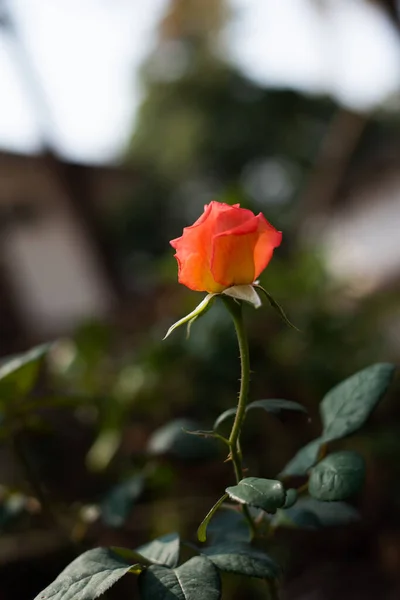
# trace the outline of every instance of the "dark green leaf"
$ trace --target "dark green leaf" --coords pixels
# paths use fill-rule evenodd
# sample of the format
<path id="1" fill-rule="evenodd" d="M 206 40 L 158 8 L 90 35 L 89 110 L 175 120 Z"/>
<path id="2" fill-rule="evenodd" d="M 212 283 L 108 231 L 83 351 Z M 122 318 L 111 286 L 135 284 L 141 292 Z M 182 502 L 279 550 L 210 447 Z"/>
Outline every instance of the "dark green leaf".
<path id="1" fill-rule="evenodd" d="M 357 373 L 339 384 L 327 393 L 321 403 L 320 408 L 323 425 L 323 440 L 331 440 L 341 438 L 352 433 L 362 426 L 375 406 L 383 396 L 387 390 L 393 377 L 395 369 L 394 365 L 387 363 L 377 363 Z"/>
<path id="2" fill-rule="evenodd" d="M 102 520 L 109 526 L 117 528 L 122 526 L 128 517 L 135 502 L 140 496 L 144 488 L 144 478 L 140 475 L 136 475 L 114 487 L 106 496 L 103 500 L 100 506 Z"/>
<path id="3" fill-rule="evenodd" d="M 187 419 L 176 419 L 157 429 L 152 435 L 148 443 L 147 449 L 150 454 L 157 455 L 168 454 L 183 460 L 205 460 L 214 458 L 218 453 L 218 444 L 215 439 L 196 436 L 188 434 L 185 430 L 191 431 L 200 429 L 199 424 Z"/>
<path id="4" fill-rule="evenodd" d="M 314 529 L 320 528 L 321 524 L 317 516 L 310 510 L 298 508 L 296 505 L 289 509 L 279 509 L 272 519 L 271 522 L 271 527 L 276 528 L 282 527 L 289 528 Z"/>
<path id="5" fill-rule="evenodd" d="M 203 556 L 196 556 L 191 559 L 176 569 L 170 569 L 162 566 L 154 565 L 150 567 L 139 576 L 139 587 L 142 600 L 219 600 L 221 596 L 221 585 L 218 571 L 210 560 Z"/>
<path id="6" fill-rule="evenodd" d="M 153 563 L 169 567 L 176 567 L 179 561 L 180 547 L 180 539 L 178 533 L 171 533 L 150 542 L 136 549 L 136 552 L 148 559 Z"/>
<path id="7" fill-rule="evenodd" d="M 235 416 L 237 411 L 237 407 L 228 409 L 221 414 L 216 420 L 213 426 L 213 430 L 217 430 L 218 428 L 221 424 Z"/>
<path id="8" fill-rule="evenodd" d="M 344 502 L 339 501 L 335 502 L 323 502 L 308 496 L 299 499 L 295 506 L 291 509 L 283 511 L 291 517 L 296 514 L 300 515 L 305 512 L 312 513 L 319 521 L 322 526 L 338 526 L 356 522 L 360 520 L 360 515 L 354 507 Z"/>
<path id="9" fill-rule="evenodd" d="M 5 384 L 17 394 L 23 396 L 30 392 L 36 383 L 42 361 L 50 349 L 51 344 L 46 344 L 34 348 L 25 353 L 14 356 L 4 360 L 0 367 L 0 381 L 1 385 Z"/>
<path id="10" fill-rule="evenodd" d="M 314 467 L 311 472 L 308 487 L 310 494 L 318 500 L 325 501 L 335 501 L 345 499 L 359 491 L 364 482 L 365 474 L 365 464 L 363 458 L 357 453 L 348 451 L 344 451 L 329 455 Z"/>
<path id="11" fill-rule="evenodd" d="M 242 511 L 237 510 L 233 506 L 223 505 L 222 506 L 215 516 L 208 525 L 208 536 L 214 544 L 225 542 L 250 542 L 251 538 L 251 533 L 248 522 L 244 516 Z"/>
<path id="12" fill-rule="evenodd" d="M 226 491 L 230 497 L 238 502 L 251 505 L 261 509 L 267 512 L 275 512 L 276 509 L 284 505 L 286 493 L 284 488 L 281 482 L 277 480 L 272 480 L 260 478 L 250 477 L 242 480 L 235 486 L 228 487 Z"/>
<path id="13" fill-rule="evenodd" d="M 220 544 L 201 550 L 215 565 L 219 570 L 254 577 L 266 579 L 274 579 L 278 577 L 280 573 L 280 568 L 267 554 L 244 543 L 228 543 L 224 544 Z"/>
<path id="14" fill-rule="evenodd" d="M 287 490 L 286 495 L 285 503 L 283 507 L 283 508 L 287 509 L 291 507 L 297 502 L 298 498 L 298 493 L 296 489 L 291 488 Z"/>
<path id="15" fill-rule="evenodd" d="M 35 600 L 92 600 L 102 594 L 113 585 L 135 566 L 125 560 L 110 549 L 106 548 L 97 548 L 88 551 L 81 555 L 62 571 L 55 581 L 51 584 L 36 597 Z"/>
<path id="16" fill-rule="evenodd" d="M 285 467 L 279 475 L 283 477 L 292 476 L 301 476 L 306 475 L 310 468 L 316 463 L 320 449 L 323 443 L 322 438 L 317 438 L 309 443 L 298 451 L 294 457 Z"/>
<path id="17" fill-rule="evenodd" d="M 284 410 L 288 410 L 300 412 L 307 413 L 306 408 L 300 404 L 296 402 L 291 401 L 282 399 L 267 399 L 265 400 L 259 400 L 252 402 L 247 406 L 246 411 L 256 408 L 261 408 L 268 412 L 273 414 L 278 415 Z"/>

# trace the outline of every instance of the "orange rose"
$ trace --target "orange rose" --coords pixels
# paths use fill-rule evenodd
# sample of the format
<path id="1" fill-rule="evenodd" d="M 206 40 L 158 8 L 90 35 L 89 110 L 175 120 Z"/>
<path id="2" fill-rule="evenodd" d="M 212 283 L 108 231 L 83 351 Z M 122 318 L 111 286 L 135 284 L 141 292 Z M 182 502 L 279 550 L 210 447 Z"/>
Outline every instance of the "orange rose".
<path id="1" fill-rule="evenodd" d="M 176 251 L 175 257 L 178 263 L 178 278 L 179 282 L 196 291 L 206 291 L 210 293 L 218 293 L 231 286 L 252 284 L 271 260 L 274 248 L 280 246 L 282 235 L 264 217 L 261 213 L 256 216 L 249 210 L 241 208 L 239 204 L 232 206 L 214 201 L 205 206 L 203 214 L 192 226 L 184 228 L 182 236 L 169 242 Z"/>

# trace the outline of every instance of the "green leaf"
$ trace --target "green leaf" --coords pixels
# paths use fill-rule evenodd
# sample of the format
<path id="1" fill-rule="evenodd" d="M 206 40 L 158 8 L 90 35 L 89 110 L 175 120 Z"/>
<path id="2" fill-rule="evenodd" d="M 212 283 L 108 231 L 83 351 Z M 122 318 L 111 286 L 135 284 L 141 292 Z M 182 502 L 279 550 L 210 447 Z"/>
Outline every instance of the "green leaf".
<path id="1" fill-rule="evenodd" d="M 316 529 L 320 528 L 321 524 L 318 518 L 311 510 L 300 509 L 296 506 L 288 509 L 279 509 L 273 517 L 271 521 L 271 527 L 275 529 L 282 527 L 289 528 L 312 529 Z"/>
<path id="2" fill-rule="evenodd" d="M 331 454 L 324 459 L 315 467 L 311 471 L 308 487 L 310 495 L 318 500 L 325 501 L 332 501 L 343 500 L 358 492 L 363 484 L 365 476 L 365 464 L 363 458 L 357 453 L 348 451 L 344 451 Z"/>
<path id="3" fill-rule="evenodd" d="M 185 431 L 199 429 L 199 424 L 187 419 L 176 419 L 154 431 L 148 442 L 147 451 L 153 455 L 159 455 L 168 454 L 183 460 L 202 460 L 215 458 L 218 454 L 218 444 L 215 439 L 209 437 L 190 435 Z"/>
<path id="4" fill-rule="evenodd" d="M 259 308 L 262 304 L 261 300 L 254 286 L 252 285 L 235 285 L 226 289 L 221 293 L 240 301 L 244 301 L 250 304 L 255 308 Z"/>
<path id="5" fill-rule="evenodd" d="M 154 540 L 136 549 L 136 552 L 152 562 L 157 564 L 169 567 L 176 567 L 179 561 L 180 547 L 180 539 L 178 533 L 171 533 Z"/>
<path id="6" fill-rule="evenodd" d="M 206 555 L 215 565 L 219 570 L 248 576 L 266 579 L 276 579 L 280 574 L 280 568 L 267 554 L 244 543 L 227 543 L 217 545 L 202 549 L 202 553 Z"/>
<path id="7" fill-rule="evenodd" d="M 296 331 L 300 331 L 299 330 L 296 326 L 291 323 L 283 309 L 273 297 L 270 293 L 261 286 L 259 285 L 254 285 L 255 289 L 260 290 L 264 293 L 273 309 L 276 310 L 283 321 L 290 327 L 296 330 Z"/>
<path id="8" fill-rule="evenodd" d="M 205 542 L 207 538 L 207 529 L 209 522 L 225 500 L 227 499 L 228 495 L 224 494 L 214 505 L 207 514 L 200 525 L 197 531 L 197 537 L 200 542 Z"/>
<path id="9" fill-rule="evenodd" d="M 206 312 L 210 307 L 211 303 L 218 294 L 208 294 L 193 311 L 184 317 L 179 320 L 169 328 L 164 338 L 164 340 L 177 328 L 184 324 L 188 323 L 188 336 L 190 333 L 190 329 L 191 325 L 195 320 Z"/>
<path id="10" fill-rule="evenodd" d="M 309 443 L 298 451 L 294 457 L 285 467 L 280 474 L 281 477 L 296 476 L 301 476 L 306 475 L 309 470 L 317 461 L 319 452 L 323 443 L 322 438 L 317 438 Z"/>
<path id="11" fill-rule="evenodd" d="M 97 438 L 91 447 L 86 457 L 86 464 L 90 471 L 99 472 L 106 469 L 116 454 L 120 446 L 122 433 L 120 428 L 108 428 L 108 427 L 101 430 Z"/>
<path id="12" fill-rule="evenodd" d="M 98 548 L 88 551 L 81 555 L 63 570 L 53 583 L 52 583 L 35 598 L 35 600 L 93 600 L 102 594 L 132 569 L 138 566 L 129 563 L 122 556 L 118 555 L 110 549 L 106 548 Z"/>
<path id="13" fill-rule="evenodd" d="M 393 377 L 395 369 L 394 365 L 387 363 L 377 363 L 357 373 L 339 384 L 327 393 L 321 402 L 320 409 L 323 426 L 323 440 L 331 440 L 341 438 L 352 433 L 362 426 L 376 405 L 386 392 Z"/>
<path id="14" fill-rule="evenodd" d="M 286 491 L 286 496 L 285 503 L 283 507 L 285 509 L 291 508 L 297 502 L 298 498 L 298 493 L 296 489 L 291 488 Z"/>
<path id="15" fill-rule="evenodd" d="M 196 556 L 191 559 L 176 569 L 170 569 L 162 566 L 154 565 L 150 567 L 139 576 L 139 587 L 142 600 L 219 600 L 221 596 L 221 586 L 219 574 L 212 562 L 204 556 Z"/>
<path id="16" fill-rule="evenodd" d="M 296 520 L 305 512 L 313 514 L 318 520 L 322 526 L 327 527 L 345 525 L 356 522 L 360 520 L 360 514 L 354 507 L 342 501 L 330 502 L 324 502 L 308 496 L 299 499 L 295 506 L 291 509 L 283 511 Z"/>
<path id="17" fill-rule="evenodd" d="M 277 415 L 279 415 L 282 411 L 287 410 L 293 411 L 302 412 L 307 414 L 307 409 L 299 403 L 292 401 L 281 399 L 266 399 L 264 400 L 259 400 L 251 402 L 247 407 L 246 411 L 256 408 L 261 408 L 270 413 Z"/>
<path id="18" fill-rule="evenodd" d="M 276 509 L 282 507 L 285 502 L 286 492 L 281 482 L 277 480 L 250 477 L 242 480 L 236 485 L 227 488 L 226 491 L 230 498 L 243 504 L 248 504 L 265 511 L 274 513 Z"/>
<path id="19" fill-rule="evenodd" d="M 101 503 L 100 507 L 102 519 L 106 525 L 117 528 L 122 526 L 128 517 L 135 502 L 139 498 L 143 491 L 144 487 L 144 478 L 140 475 L 135 475 L 129 479 L 115 486 L 105 497 Z"/>
<path id="20" fill-rule="evenodd" d="M 213 426 L 213 430 L 217 430 L 219 426 L 227 420 L 236 415 L 237 410 L 236 406 L 235 408 L 232 408 L 228 409 L 219 415 L 215 422 Z"/>
<path id="21" fill-rule="evenodd" d="M 5 384 L 12 390 L 20 396 L 28 394 L 33 388 L 36 383 L 39 373 L 40 368 L 44 358 L 51 348 L 51 344 L 45 344 L 36 347 L 22 354 L 16 355 L 4 360 L 0 367 L 0 386 Z"/>
<path id="22" fill-rule="evenodd" d="M 250 542 L 252 535 L 249 526 L 249 524 L 242 511 L 237 509 L 231 505 L 222 505 L 220 509 L 208 525 L 208 538 L 211 539 L 213 544 L 228 542 Z"/>

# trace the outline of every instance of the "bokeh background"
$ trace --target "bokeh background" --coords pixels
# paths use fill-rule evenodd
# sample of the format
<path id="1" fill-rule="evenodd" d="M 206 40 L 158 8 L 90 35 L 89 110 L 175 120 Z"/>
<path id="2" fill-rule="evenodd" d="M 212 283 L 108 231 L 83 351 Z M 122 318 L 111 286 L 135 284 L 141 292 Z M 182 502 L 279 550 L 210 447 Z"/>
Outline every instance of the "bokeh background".
<path id="1" fill-rule="evenodd" d="M 39 410 L 40 424 L 27 422 L 18 434 L 63 523 L 64 533 L 44 520 L 6 442 L 0 449 L 1 498 L 0 517 L 0 600 L 32 599 L 82 548 L 107 544 L 134 547 L 154 536 L 177 529 L 192 540 L 198 523 L 232 476 L 216 450 L 180 440 L 171 453 L 171 441 L 184 424 L 210 428 L 217 415 L 235 403 L 239 369 L 236 342 L 229 318 L 218 304 L 193 328 L 189 341 L 182 330 L 161 342 L 169 325 L 195 307 L 202 296 L 176 284 L 176 264 L 168 242 L 199 216 L 205 203 L 215 199 L 261 211 L 283 234 L 283 242 L 261 280 L 301 331 L 290 330 L 269 307 L 247 312 L 253 370 L 252 399 L 281 397 L 304 403 L 313 418 L 292 417 L 283 423 L 266 417 L 248 418 L 244 440 L 248 465 L 254 475 L 275 476 L 298 448 L 319 433 L 318 404 L 324 393 L 341 379 L 374 362 L 400 360 L 400 14 L 397 0 L 32 0 L 0 0 L 0 352 L 4 357 L 48 340 L 57 340 L 37 392 L 52 399 L 51 408 Z M 273 542 L 287 566 L 283 598 L 301 600 L 398 598 L 400 594 L 400 410 L 397 384 L 361 432 L 341 445 L 359 450 L 368 461 L 368 477 L 364 492 L 355 502 L 363 517 L 360 524 L 320 531 L 278 532 Z M 235 579 L 226 598 L 263 598 L 257 586 L 248 591 Z M 158 428 L 172 421 L 171 429 L 157 434 Z"/>

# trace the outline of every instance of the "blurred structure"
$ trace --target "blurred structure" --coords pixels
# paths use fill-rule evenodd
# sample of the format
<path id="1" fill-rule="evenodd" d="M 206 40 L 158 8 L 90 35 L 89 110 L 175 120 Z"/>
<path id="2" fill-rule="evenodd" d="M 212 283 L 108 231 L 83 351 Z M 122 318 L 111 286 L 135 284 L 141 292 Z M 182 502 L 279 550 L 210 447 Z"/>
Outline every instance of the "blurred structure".
<path id="1" fill-rule="evenodd" d="M 0 337 L 4 352 L 19 345 L 68 332 L 84 319 L 105 317 L 121 298 L 123 284 L 119 278 L 113 257 L 105 243 L 101 223 L 105 221 L 111 204 L 113 208 L 134 186 L 134 174 L 118 168 L 82 166 L 64 162 L 49 156 L 26 156 L 1 153 L 0 158 L 0 224 L 2 309 L 0 315 Z"/>

